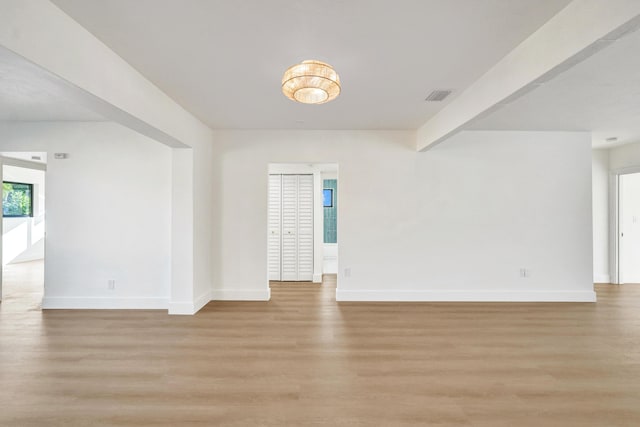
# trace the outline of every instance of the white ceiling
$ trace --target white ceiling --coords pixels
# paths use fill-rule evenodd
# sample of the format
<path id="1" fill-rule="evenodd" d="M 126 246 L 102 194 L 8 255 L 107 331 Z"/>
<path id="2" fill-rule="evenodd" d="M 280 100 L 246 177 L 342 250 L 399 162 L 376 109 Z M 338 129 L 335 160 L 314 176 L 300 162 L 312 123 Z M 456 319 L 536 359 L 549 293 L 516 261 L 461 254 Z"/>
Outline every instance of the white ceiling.
<path id="1" fill-rule="evenodd" d="M 569 0 L 329 0 L 322 1 L 298 0 L 108 0 L 52 0 L 59 6 L 174 99 L 213 128 L 376 129 L 416 129 L 447 103 L 429 104 L 423 100 L 434 89 L 454 89 L 458 94 L 567 4 Z M 295 104 L 280 93 L 280 80 L 286 67 L 305 59 L 319 59 L 332 64 L 340 74 L 343 90 L 339 98 L 331 103 L 315 106 Z"/>
<path id="2" fill-rule="evenodd" d="M 101 116 L 69 100 L 56 82 L 57 78 L 44 71 L 5 49 L 0 48 L 0 121 L 101 121 L 105 119 Z"/>
<path id="3" fill-rule="evenodd" d="M 535 130 L 592 131 L 593 147 L 605 147 L 640 141 L 640 31 L 636 31 L 617 41 L 565 72 L 513 102 L 500 108 L 486 117 L 478 120 L 466 128 L 484 130 Z M 614 144 L 607 143 L 604 139 L 617 136 L 618 142 Z"/>

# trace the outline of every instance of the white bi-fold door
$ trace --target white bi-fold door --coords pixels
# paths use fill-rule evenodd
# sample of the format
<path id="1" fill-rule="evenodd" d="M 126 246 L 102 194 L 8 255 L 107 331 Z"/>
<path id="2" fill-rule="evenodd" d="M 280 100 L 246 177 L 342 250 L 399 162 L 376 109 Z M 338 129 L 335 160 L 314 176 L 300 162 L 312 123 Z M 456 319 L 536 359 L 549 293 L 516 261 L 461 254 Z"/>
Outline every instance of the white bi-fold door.
<path id="1" fill-rule="evenodd" d="M 268 241 L 269 279 L 287 281 L 311 281 L 313 277 L 313 175 L 269 175 L 269 234 Z"/>

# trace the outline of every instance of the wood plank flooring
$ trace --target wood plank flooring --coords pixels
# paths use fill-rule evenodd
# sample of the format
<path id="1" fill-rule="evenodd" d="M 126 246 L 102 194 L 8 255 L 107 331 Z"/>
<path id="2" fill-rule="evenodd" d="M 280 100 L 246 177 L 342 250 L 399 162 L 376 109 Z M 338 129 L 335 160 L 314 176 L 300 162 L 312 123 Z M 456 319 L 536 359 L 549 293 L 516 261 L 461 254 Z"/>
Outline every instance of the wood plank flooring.
<path id="1" fill-rule="evenodd" d="M 335 303 L 335 283 L 318 284 L 273 284 L 271 302 L 212 302 L 194 317 L 169 316 L 161 311 L 40 311 L 31 304 L 24 310 L 11 309 L 20 302 L 7 300 L 0 305 L 0 426 L 331 426 L 640 426 L 640 286 L 597 285 L 598 304 L 464 303 Z"/>

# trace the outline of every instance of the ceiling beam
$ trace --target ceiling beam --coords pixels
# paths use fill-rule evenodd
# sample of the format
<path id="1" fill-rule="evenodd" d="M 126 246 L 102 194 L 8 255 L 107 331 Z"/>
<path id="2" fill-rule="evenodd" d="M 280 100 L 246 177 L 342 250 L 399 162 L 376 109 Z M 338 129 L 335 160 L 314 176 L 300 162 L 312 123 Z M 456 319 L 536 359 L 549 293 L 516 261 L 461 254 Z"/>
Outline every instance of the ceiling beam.
<path id="1" fill-rule="evenodd" d="M 175 148 L 192 147 L 197 144 L 209 144 L 211 140 L 211 130 L 172 99 L 83 27 L 48 0 L 0 0 L 0 48 L 12 53 L 42 70 L 46 71 L 51 80 L 68 98 L 102 115 L 167 145 Z"/>
<path id="2" fill-rule="evenodd" d="M 464 128 L 467 123 L 490 113 L 534 89 L 628 33 L 638 28 L 640 24 L 640 0 L 575 0 L 566 7 L 525 40 L 456 98 L 418 129 L 417 134 L 417 151 L 425 151 L 437 145 Z"/>

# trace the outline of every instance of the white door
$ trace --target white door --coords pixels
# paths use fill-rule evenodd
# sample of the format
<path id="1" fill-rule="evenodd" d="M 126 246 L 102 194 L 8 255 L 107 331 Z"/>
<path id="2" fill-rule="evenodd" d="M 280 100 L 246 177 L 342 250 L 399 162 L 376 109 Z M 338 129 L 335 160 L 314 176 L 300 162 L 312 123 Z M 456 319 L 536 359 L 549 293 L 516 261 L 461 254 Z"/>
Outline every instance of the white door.
<path id="1" fill-rule="evenodd" d="M 313 175 L 298 175 L 298 205 L 297 242 L 298 246 L 297 251 L 298 281 L 313 281 L 313 224 L 314 220 L 313 209 Z"/>
<path id="2" fill-rule="evenodd" d="M 282 199 L 281 195 L 282 189 L 282 175 L 269 175 L 268 204 L 268 268 L 269 280 L 281 281 L 281 235 Z"/>
<path id="3" fill-rule="evenodd" d="M 640 173 L 635 174 L 621 175 L 620 180 L 620 269 L 620 283 L 640 283 Z"/>
<path id="4" fill-rule="evenodd" d="M 296 281 L 312 281 L 313 274 L 313 175 L 270 175 L 269 182 L 269 238 L 268 246 L 269 280 Z"/>
<path id="5" fill-rule="evenodd" d="M 297 239 L 298 205 L 298 175 L 282 175 L 282 249 L 281 254 L 282 276 L 282 281 L 298 281 L 298 245 Z"/>

